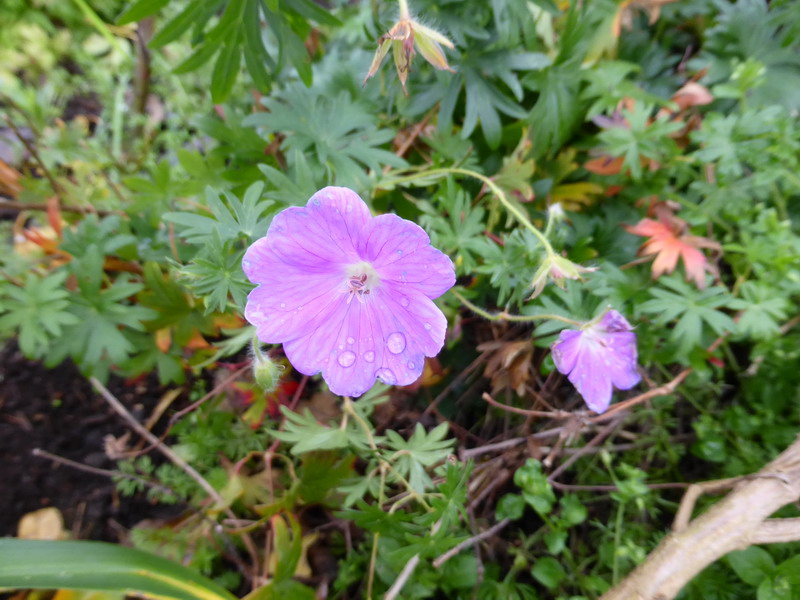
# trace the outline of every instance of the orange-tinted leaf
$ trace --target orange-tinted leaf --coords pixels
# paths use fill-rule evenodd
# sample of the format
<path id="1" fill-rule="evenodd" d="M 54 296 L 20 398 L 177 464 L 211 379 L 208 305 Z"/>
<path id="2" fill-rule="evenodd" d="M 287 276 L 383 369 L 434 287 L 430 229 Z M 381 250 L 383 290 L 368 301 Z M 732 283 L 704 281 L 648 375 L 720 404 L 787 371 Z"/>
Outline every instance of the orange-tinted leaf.
<path id="1" fill-rule="evenodd" d="M 682 259 L 685 268 L 687 280 L 693 280 L 701 290 L 705 285 L 705 272 L 708 267 L 706 257 L 699 248 L 711 248 L 719 250 L 720 246 L 716 242 L 697 236 L 685 235 L 686 227 L 685 222 L 663 211 L 658 220 L 648 218 L 642 219 L 636 226 L 623 226 L 627 231 L 633 234 L 650 238 L 642 246 L 640 253 L 644 255 L 655 255 L 652 270 L 653 277 L 657 279 L 661 274 L 673 272 L 677 265 L 679 258 Z"/>
<path id="2" fill-rule="evenodd" d="M 166 353 L 169 349 L 171 345 L 172 341 L 171 333 L 170 328 L 166 327 L 156 331 L 155 336 L 155 343 L 158 348 L 162 353 Z"/>
<path id="3" fill-rule="evenodd" d="M 683 110 L 693 106 L 708 105 L 715 99 L 706 87 L 693 81 L 689 81 L 672 96 L 672 100 Z"/>
<path id="4" fill-rule="evenodd" d="M 13 199 L 17 197 L 22 190 L 22 186 L 19 182 L 21 176 L 20 172 L 6 163 L 2 160 L 0 160 L 0 192 L 1 192 Z"/>
<path id="5" fill-rule="evenodd" d="M 624 161 L 624 157 L 603 156 L 587 161 L 584 165 L 585 169 L 593 173 L 600 175 L 613 175 L 618 174 L 621 172 Z"/>

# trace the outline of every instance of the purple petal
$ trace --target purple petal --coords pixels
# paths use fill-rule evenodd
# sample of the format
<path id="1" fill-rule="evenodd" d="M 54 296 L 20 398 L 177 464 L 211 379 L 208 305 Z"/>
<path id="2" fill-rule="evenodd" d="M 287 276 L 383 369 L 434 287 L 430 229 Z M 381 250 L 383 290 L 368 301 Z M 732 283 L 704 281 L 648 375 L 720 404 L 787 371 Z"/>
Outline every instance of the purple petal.
<path id="1" fill-rule="evenodd" d="M 633 332 L 609 334 L 606 339 L 607 347 L 613 351 L 606 353 L 607 362 L 603 364 L 608 372 L 609 379 L 617 389 L 626 390 L 635 386 L 642 379 L 636 367 L 637 363 L 637 357 L 636 338 Z"/>
<path id="2" fill-rule="evenodd" d="M 245 310 L 245 318 L 256 327 L 259 339 L 266 343 L 280 343 L 305 335 L 316 328 L 320 321 L 326 317 L 332 303 L 338 297 L 345 298 L 342 282 L 343 276 L 335 269 L 331 271 L 299 269 L 282 261 L 271 249 L 266 237 L 253 244 L 246 253 L 243 262 L 243 268 L 250 279 L 261 284 L 249 294 Z"/>
<path id="3" fill-rule="evenodd" d="M 575 330 L 563 330 L 560 334 L 559 339 L 552 348 L 552 353 L 555 364 L 560 373 L 567 374 L 573 370 L 578 359 L 580 337 L 583 332 Z"/>
<path id="4" fill-rule="evenodd" d="M 401 287 L 406 287 L 416 290 L 432 299 L 439 297 L 455 284 L 455 273 L 453 264 L 449 257 L 430 245 L 430 238 L 422 228 L 393 214 L 379 216 L 373 219 L 363 254 L 364 259 L 372 262 L 383 280 L 390 281 Z"/>
<path id="5" fill-rule="evenodd" d="M 331 310 L 329 316 L 309 335 L 286 342 L 283 346 L 287 356 L 297 370 L 309 376 L 320 372 L 334 394 L 356 397 L 361 395 L 373 385 L 376 377 L 388 384 L 405 385 L 413 383 L 421 375 L 425 356 L 433 356 L 440 350 L 444 340 L 446 319 L 429 298 L 416 293 L 410 298 L 402 297 L 398 300 L 390 290 L 380 289 L 365 302 L 340 300 Z"/>
<path id="6" fill-rule="evenodd" d="M 592 410 L 599 413 L 604 412 L 610 404 L 612 393 L 612 386 L 618 389 L 629 389 L 640 381 L 640 376 L 637 370 L 637 360 L 636 337 L 626 319 L 618 311 L 610 310 L 598 322 L 581 330 L 566 330 L 562 331 L 557 342 L 553 345 L 552 352 L 556 367 L 561 373 L 565 374 Z"/>
<path id="7" fill-rule="evenodd" d="M 359 255 L 356 247 L 364 236 L 364 230 L 370 219 L 369 209 L 358 195 L 346 188 L 327 187 L 312 196 L 306 207 L 292 207 L 284 210 L 274 217 L 266 236 L 270 249 L 285 263 L 314 273 L 359 261 Z M 260 284 L 261 272 L 257 271 L 251 279 Z"/>

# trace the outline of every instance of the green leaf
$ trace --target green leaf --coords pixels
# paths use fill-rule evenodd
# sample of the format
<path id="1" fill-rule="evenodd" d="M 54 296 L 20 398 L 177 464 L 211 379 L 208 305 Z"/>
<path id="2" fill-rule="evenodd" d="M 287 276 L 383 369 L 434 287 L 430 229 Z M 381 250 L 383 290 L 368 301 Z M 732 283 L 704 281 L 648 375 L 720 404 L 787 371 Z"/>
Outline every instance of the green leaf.
<path id="1" fill-rule="evenodd" d="M 230 297 L 237 307 L 244 307 L 246 300 L 246 296 L 253 287 L 242 271 L 242 262 L 243 250 L 234 248 L 232 242 L 223 243 L 218 232 L 214 231 L 207 240 L 205 246 L 191 262 L 180 270 L 181 277 L 191 291 L 205 301 L 205 315 L 214 312 L 227 312 Z"/>
<path id="2" fill-rule="evenodd" d="M 270 520 L 274 536 L 274 551 L 276 555 L 276 566 L 274 577 L 276 581 L 285 581 L 291 579 L 294 575 L 302 554 L 302 531 L 299 523 L 292 513 L 287 512 L 274 515 Z"/>
<path id="3" fill-rule="evenodd" d="M 517 469 L 514 475 L 514 483 L 521 489 L 524 500 L 540 514 L 545 515 L 551 512 L 556 499 L 551 485 L 547 480 L 547 476 L 541 471 L 541 463 L 533 459 L 528 459 L 524 465 Z"/>
<path id="4" fill-rule="evenodd" d="M 226 42 L 218 56 L 213 70 L 211 82 L 211 89 L 212 101 L 218 104 L 224 102 L 229 97 L 239 73 L 242 53 L 240 36 L 236 35 L 231 39 Z"/>
<path id="5" fill-rule="evenodd" d="M 556 589 L 565 578 L 566 574 L 561 564 L 553 557 L 546 556 L 538 559 L 531 570 L 532 576 L 543 585 L 551 590 Z"/>
<path id="6" fill-rule="evenodd" d="M 23 288 L 10 285 L 4 288 L 4 294 L 0 296 L 0 313 L 5 313 L 0 316 L 0 332 L 16 333 L 18 331 L 20 348 L 25 355 L 32 358 L 40 358 L 46 351 L 52 339 L 60 336 L 64 327 L 77 324 L 79 319 L 68 310 L 70 294 L 64 286 L 68 274 L 68 270 L 61 270 L 45 277 L 28 274 L 23 281 Z"/>
<path id="7" fill-rule="evenodd" d="M 419 493 L 423 493 L 430 488 L 432 482 L 426 471 L 426 467 L 430 467 L 446 459 L 452 451 L 454 440 L 450 439 L 445 440 L 448 428 L 447 423 L 443 422 L 428 433 L 421 424 L 417 423 L 413 434 L 408 440 L 404 440 L 398 433 L 392 430 L 386 430 L 387 447 L 396 451 L 389 459 L 398 473 L 407 479 L 413 489 Z"/>
<path id="8" fill-rule="evenodd" d="M 222 198 L 218 191 L 210 187 L 206 188 L 205 195 L 206 204 L 211 216 L 200 214 L 195 211 L 171 212 L 164 214 L 163 219 L 179 225 L 178 233 L 192 244 L 207 245 L 215 234 L 219 236 L 220 242 L 225 243 L 239 239 L 243 236 L 249 241 L 263 237 L 266 233 L 271 218 L 263 216 L 274 203 L 270 200 L 261 198 L 264 186 L 263 182 L 255 182 L 246 191 L 242 201 L 229 192 L 222 192 Z"/>
<path id="9" fill-rule="evenodd" d="M 796 597 L 793 592 L 794 588 L 792 584 L 786 577 L 778 576 L 773 579 L 769 578 L 763 580 L 758 587 L 757 592 L 757 600 L 792 600 Z"/>
<path id="10" fill-rule="evenodd" d="M 307 408 L 303 414 L 293 412 L 284 407 L 281 407 L 283 413 L 286 418 L 284 431 L 273 431 L 271 435 L 280 440 L 293 444 L 291 454 L 298 454 L 318 450 L 330 450 L 348 447 L 349 443 L 347 431 L 337 427 L 332 427 L 319 424 Z"/>
<path id="11" fill-rule="evenodd" d="M 169 2 L 169 0 L 137 0 L 128 6 L 128 7 L 116 20 L 117 25 L 124 25 L 132 22 L 139 21 L 147 17 L 155 14 L 165 7 Z"/>
<path id="12" fill-rule="evenodd" d="M 666 290 L 661 287 L 651 289 L 650 293 L 654 298 L 637 306 L 642 312 L 654 315 L 654 321 L 660 325 L 665 325 L 677 319 L 677 323 L 671 328 L 670 339 L 681 354 L 686 355 L 692 348 L 702 345 L 704 325 L 718 336 L 725 333 L 738 331 L 736 325 L 730 316 L 717 309 L 730 306 L 733 299 L 724 287 L 714 286 L 705 290 L 698 290 L 679 279 L 674 275 L 659 278 L 659 284 L 673 291 Z"/>
<path id="13" fill-rule="evenodd" d="M 523 515 L 526 504 L 522 496 L 518 494 L 513 494 L 509 493 L 500 498 L 496 508 L 496 516 L 497 520 L 511 519 L 514 520 L 520 519 Z"/>
<path id="14" fill-rule="evenodd" d="M 559 66 L 550 68 L 531 78 L 540 95 L 529 116 L 531 140 L 535 157 L 553 156 L 569 138 L 583 119 L 583 109 L 579 94 L 580 74 L 576 67 Z"/>
<path id="15" fill-rule="evenodd" d="M 376 120 L 365 106 L 353 101 L 346 91 L 333 96 L 322 95 L 319 91 L 309 90 L 298 84 L 288 85 L 285 91 L 262 100 L 268 111 L 247 116 L 242 123 L 259 128 L 266 135 L 281 133 L 284 138 L 280 148 L 290 156 L 314 154 L 337 184 L 363 188 L 366 184 L 365 168 L 379 173 L 386 165 L 398 168 L 405 167 L 407 163 L 392 152 L 382 147 L 394 138 L 394 132 L 387 129 L 379 129 L 376 125 Z"/>
<path id="16" fill-rule="evenodd" d="M 780 335 L 780 322 L 786 319 L 790 307 L 787 299 L 780 295 L 779 291 L 754 281 L 747 281 L 741 287 L 742 299 L 733 299 L 730 304 L 731 308 L 743 311 L 738 322 L 739 333 L 757 339 L 766 339 Z"/>
<path id="17" fill-rule="evenodd" d="M 159 48 L 175 40 L 186 31 L 189 29 L 192 23 L 202 12 L 205 7 L 203 2 L 190 2 L 183 11 L 174 17 L 155 34 L 149 44 L 151 48 Z"/>
<path id="18" fill-rule="evenodd" d="M 178 564 L 142 551 L 106 543 L 82 541 L 50 541 L 7 539 L 0 539 L 0 587 L 24 589 L 75 589 L 123 592 L 127 594 L 181 600 L 234 600 L 234 596 L 213 582 Z"/>
<path id="19" fill-rule="evenodd" d="M 752 586 L 758 586 L 764 580 L 772 576 L 775 571 L 775 564 L 771 555 L 765 550 L 757 546 L 752 546 L 744 550 L 731 552 L 725 556 L 725 560 L 742 581 Z"/>

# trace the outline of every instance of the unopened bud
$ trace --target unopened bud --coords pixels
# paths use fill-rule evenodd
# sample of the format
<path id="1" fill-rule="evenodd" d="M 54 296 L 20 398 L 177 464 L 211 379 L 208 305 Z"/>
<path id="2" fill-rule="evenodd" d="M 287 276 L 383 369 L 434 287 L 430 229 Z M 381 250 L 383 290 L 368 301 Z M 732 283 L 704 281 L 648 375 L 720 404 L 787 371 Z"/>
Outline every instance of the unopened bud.
<path id="1" fill-rule="evenodd" d="M 254 339 L 252 344 L 253 358 L 252 364 L 253 372 L 253 376 L 256 383 L 266 394 L 270 394 L 276 390 L 280 382 L 281 373 L 283 372 L 284 366 L 276 363 L 267 355 L 261 351 L 258 341 Z"/>

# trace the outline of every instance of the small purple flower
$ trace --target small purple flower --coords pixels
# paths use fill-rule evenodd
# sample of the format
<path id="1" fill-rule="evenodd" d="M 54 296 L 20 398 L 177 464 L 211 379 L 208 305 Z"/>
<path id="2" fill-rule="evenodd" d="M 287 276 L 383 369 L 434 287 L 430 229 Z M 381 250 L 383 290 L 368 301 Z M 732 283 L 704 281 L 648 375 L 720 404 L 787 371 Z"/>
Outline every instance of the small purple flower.
<path id="1" fill-rule="evenodd" d="M 562 330 L 559 339 L 552 347 L 553 358 L 558 371 L 565 374 L 583 398 L 590 409 L 598 413 L 604 412 L 610 404 L 612 393 L 612 386 L 622 390 L 630 389 L 639 382 L 641 378 L 637 370 L 637 357 L 636 338 L 628 321 L 617 311 L 609 310 L 598 320 L 592 322 L 580 330 Z"/>
<path id="2" fill-rule="evenodd" d="M 421 227 L 390 213 L 372 218 L 365 202 L 349 188 L 326 187 L 312 196 L 305 207 L 289 207 L 275 216 L 265 237 L 255 242 L 244 255 L 243 270 L 256 287 L 248 296 L 244 317 L 257 328 L 258 339 L 266 343 L 282 343 L 288 359 L 298 371 L 309 376 L 320 372 L 334 394 L 356 397 L 368 391 L 377 378 L 387 384 L 409 385 L 422 374 L 425 356 L 435 356 L 443 346 L 447 320 L 432 300 L 443 294 L 456 283 L 452 260 L 430 245 L 430 239 Z"/>

